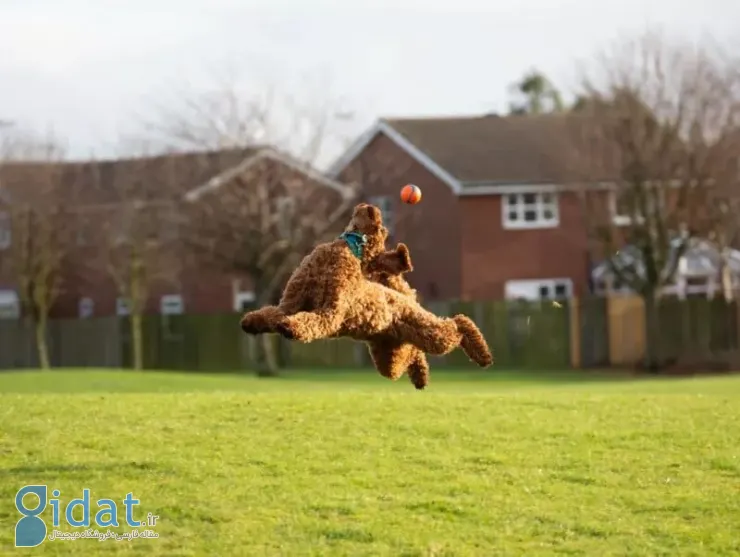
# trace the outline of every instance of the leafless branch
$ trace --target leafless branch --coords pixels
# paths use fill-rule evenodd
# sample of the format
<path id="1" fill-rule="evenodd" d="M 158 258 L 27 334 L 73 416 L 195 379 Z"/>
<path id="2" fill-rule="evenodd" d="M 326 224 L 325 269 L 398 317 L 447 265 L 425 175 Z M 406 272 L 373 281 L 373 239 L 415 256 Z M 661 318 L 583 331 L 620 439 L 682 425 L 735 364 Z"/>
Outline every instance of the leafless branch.
<path id="1" fill-rule="evenodd" d="M 68 264 L 74 233 L 74 220 L 70 218 L 72 208 L 67 191 L 74 186 L 65 174 L 63 164 L 64 150 L 59 141 L 51 134 L 45 137 L 23 130 L 6 139 L 3 144 L 3 158 L 0 162 L 0 181 L 5 193 L 6 206 L 3 210 L 10 223 L 7 240 L 0 251 L 0 262 L 15 282 L 25 315 L 34 321 L 39 358 L 42 368 L 48 368 L 50 364 L 46 336 L 46 324 L 51 311 L 64 289 L 69 272 Z"/>
<path id="2" fill-rule="evenodd" d="M 115 283 L 120 296 L 128 301 L 130 313 L 139 315 L 144 311 L 153 285 L 159 283 L 176 284 L 180 275 L 177 247 L 177 230 L 178 222 L 175 193 L 177 189 L 176 176 L 171 167 L 176 164 L 175 160 L 165 155 L 153 156 L 143 149 L 137 157 L 121 160 L 114 163 L 93 162 L 89 166 L 94 187 L 102 197 L 95 202 L 89 202 L 80 209 L 86 221 L 94 223 L 101 246 L 98 251 L 99 267 L 107 273 Z"/>
<path id="3" fill-rule="evenodd" d="M 678 261 L 693 234 L 710 234 L 713 227 L 728 228 L 726 219 L 721 223 L 708 199 L 734 199 L 737 186 L 737 159 L 740 124 L 740 81 L 737 68 L 719 49 L 695 45 L 682 41 L 670 41 L 659 35 L 649 34 L 634 40 L 620 42 L 599 57 L 595 70 L 583 79 L 581 96 L 587 100 L 570 119 L 571 142 L 565 160 L 569 176 L 581 184 L 588 209 L 585 213 L 590 237 L 599 257 L 606 257 L 615 276 L 638 292 L 655 294 L 674 279 Z M 637 256 L 626 260 L 611 256 L 626 243 L 637 249 Z M 610 185 L 609 193 L 594 187 L 598 183 Z"/>
<path id="4" fill-rule="evenodd" d="M 325 98 L 318 102 L 306 97 L 306 90 L 301 90 L 301 97 L 283 93 L 276 87 L 263 87 L 258 90 L 245 88 L 235 75 L 213 81 L 216 85 L 209 92 L 185 91 L 157 112 L 157 118 L 145 126 L 165 143 L 176 148 L 221 149 L 228 147 L 242 149 L 242 161 L 221 169 L 220 174 L 209 182 L 185 195 L 182 210 L 186 224 L 182 229 L 182 240 L 191 265 L 210 265 L 237 278 L 250 280 L 260 303 L 272 302 L 295 264 L 316 244 L 341 232 L 354 198 L 350 188 L 330 182 L 315 169 L 315 162 L 321 158 L 340 115 L 330 109 L 331 101 Z"/>
<path id="5" fill-rule="evenodd" d="M 237 73 L 229 72 L 211 76 L 211 87 L 206 90 L 189 87 L 171 87 L 174 97 L 154 103 L 155 118 L 145 121 L 143 127 L 147 134 L 168 148 L 179 150 L 212 150 L 261 146 L 270 146 L 311 164 L 320 166 L 330 158 L 333 151 L 340 149 L 344 134 L 353 119 L 353 113 L 345 108 L 343 99 L 331 97 L 327 82 L 304 79 L 293 85 L 282 87 L 261 79 L 258 86 Z"/>

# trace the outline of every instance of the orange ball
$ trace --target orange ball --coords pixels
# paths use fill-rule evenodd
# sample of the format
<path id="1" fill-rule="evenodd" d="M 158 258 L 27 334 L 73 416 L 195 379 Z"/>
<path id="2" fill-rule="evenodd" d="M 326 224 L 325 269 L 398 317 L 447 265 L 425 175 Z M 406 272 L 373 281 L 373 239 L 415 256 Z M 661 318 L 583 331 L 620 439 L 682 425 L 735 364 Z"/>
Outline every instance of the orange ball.
<path id="1" fill-rule="evenodd" d="M 416 204 L 420 202 L 422 197 L 422 193 L 419 187 L 412 184 L 408 184 L 402 188 L 400 196 L 403 202 L 409 204 Z"/>

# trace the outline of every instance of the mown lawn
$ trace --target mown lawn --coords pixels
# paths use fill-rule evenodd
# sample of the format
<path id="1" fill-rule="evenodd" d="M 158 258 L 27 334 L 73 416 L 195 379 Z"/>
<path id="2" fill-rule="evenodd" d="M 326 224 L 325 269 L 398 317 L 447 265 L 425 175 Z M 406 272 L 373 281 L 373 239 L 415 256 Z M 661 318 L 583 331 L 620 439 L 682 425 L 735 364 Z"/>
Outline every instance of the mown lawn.
<path id="1" fill-rule="evenodd" d="M 40 483 L 61 491 L 62 505 L 90 487 L 93 499 L 108 497 L 120 500 L 130 491 L 141 501 L 134 518 L 156 514 L 158 539 L 47 541 L 25 554 L 78 555 L 117 554 L 177 556 L 196 555 L 436 556 L 447 555 L 737 555 L 740 551 L 740 377 L 629 382 L 606 374 L 518 374 L 513 372 L 433 373 L 431 389 L 416 393 L 405 378 L 395 385 L 371 373 L 297 373 L 272 381 L 230 374 L 212 375 L 94 371 L 0 372 L 0 555 L 13 554 L 13 530 L 19 517 L 12 502 L 21 485 Z M 50 526 L 51 508 L 42 515 Z"/>

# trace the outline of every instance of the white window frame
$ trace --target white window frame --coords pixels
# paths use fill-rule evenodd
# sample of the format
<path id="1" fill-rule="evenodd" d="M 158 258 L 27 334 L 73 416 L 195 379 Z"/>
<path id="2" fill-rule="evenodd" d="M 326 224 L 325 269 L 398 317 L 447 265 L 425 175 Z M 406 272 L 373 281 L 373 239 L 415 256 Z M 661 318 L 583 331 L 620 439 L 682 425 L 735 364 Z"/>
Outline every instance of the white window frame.
<path id="1" fill-rule="evenodd" d="M 502 195 L 501 200 L 502 222 L 503 228 L 509 230 L 536 229 L 555 228 L 559 226 L 559 198 L 557 192 L 534 192 L 524 190 L 520 192 Z M 535 211 L 535 220 L 525 220 L 525 213 Z M 533 196 L 533 203 L 525 203 L 525 196 Z M 552 214 L 549 218 L 544 215 L 547 210 Z M 517 217 L 512 219 L 512 214 Z"/>
<path id="2" fill-rule="evenodd" d="M 116 301 L 116 314 L 119 316 L 128 316 L 130 313 L 130 307 L 129 300 L 122 297 L 118 297 Z"/>
<path id="3" fill-rule="evenodd" d="M 395 217 L 394 213 L 393 198 L 388 195 L 381 195 L 377 196 L 373 196 L 368 199 L 368 203 L 376 206 L 381 210 L 381 214 L 383 219 L 384 225 L 388 231 L 389 235 L 392 235 L 394 230 L 394 223 Z"/>
<path id="4" fill-rule="evenodd" d="M 160 313 L 163 315 L 180 315 L 184 313 L 184 302 L 183 297 L 179 294 L 170 294 L 164 295 L 160 298 Z"/>
<path id="5" fill-rule="evenodd" d="M 83 297 L 78 300 L 78 315 L 80 319 L 84 319 L 91 318 L 94 314 L 95 305 L 93 299 L 89 297 Z"/>
<path id="6" fill-rule="evenodd" d="M 550 279 L 538 279 L 510 280 L 505 283 L 505 297 L 508 299 L 517 299 L 522 298 L 532 301 L 570 299 L 573 295 L 573 283 L 571 279 L 567 278 L 554 278 Z M 510 288 L 515 289 L 517 286 L 519 290 L 531 290 L 537 294 L 530 296 L 515 296 L 509 293 Z M 557 286 L 564 286 L 566 292 L 564 296 L 556 296 L 555 291 Z M 544 297 L 540 294 L 540 290 L 544 287 L 550 289 L 551 295 Z"/>
<path id="7" fill-rule="evenodd" d="M 4 211 L 0 211 L 0 250 L 9 249 L 11 245 L 12 241 L 12 226 L 11 217 L 10 213 Z"/>
<path id="8" fill-rule="evenodd" d="M 242 307 L 245 302 L 249 302 L 250 303 L 255 301 L 256 297 L 253 291 L 239 291 L 234 293 L 234 310 L 237 312 L 241 312 L 243 311 Z"/>

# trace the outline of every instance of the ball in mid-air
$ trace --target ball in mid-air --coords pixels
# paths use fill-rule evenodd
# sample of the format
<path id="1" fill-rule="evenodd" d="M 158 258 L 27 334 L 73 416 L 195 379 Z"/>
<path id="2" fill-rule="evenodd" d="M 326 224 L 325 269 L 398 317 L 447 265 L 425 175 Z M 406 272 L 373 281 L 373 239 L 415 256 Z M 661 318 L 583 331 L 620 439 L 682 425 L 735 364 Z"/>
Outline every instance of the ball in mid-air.
<path id="1" fill-rule="evenodd" d="M 422 193 L 419 187 L 415 185 L 411 184 L 407 184 L 402 188 L 401 193 L 401 199 L 404 203 L 411 204 L 416 204 L 420 202 L 422 197 Z"/>

